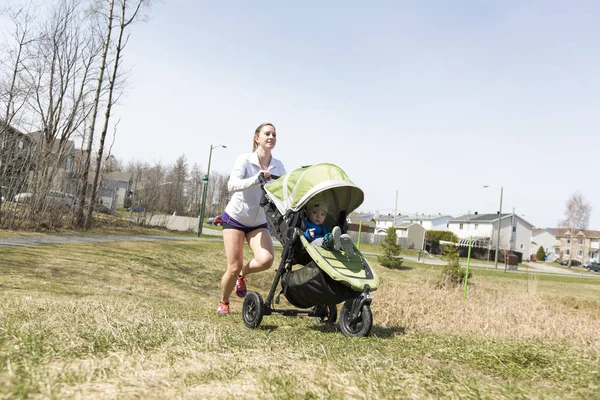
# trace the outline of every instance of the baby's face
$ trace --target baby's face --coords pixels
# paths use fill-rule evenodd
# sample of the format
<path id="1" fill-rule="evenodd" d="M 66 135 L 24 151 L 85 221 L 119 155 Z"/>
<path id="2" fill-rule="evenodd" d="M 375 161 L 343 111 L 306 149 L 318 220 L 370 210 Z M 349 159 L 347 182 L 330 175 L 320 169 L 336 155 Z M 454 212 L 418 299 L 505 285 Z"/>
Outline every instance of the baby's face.
<path id="1" fill-rule="evenodd" d="M 315 210 L 309 213 L 308 217 L 309 221 L 317 225 L 322 225 L 324 222 L 327 214 L 325 211 L 318 209 Z"/>

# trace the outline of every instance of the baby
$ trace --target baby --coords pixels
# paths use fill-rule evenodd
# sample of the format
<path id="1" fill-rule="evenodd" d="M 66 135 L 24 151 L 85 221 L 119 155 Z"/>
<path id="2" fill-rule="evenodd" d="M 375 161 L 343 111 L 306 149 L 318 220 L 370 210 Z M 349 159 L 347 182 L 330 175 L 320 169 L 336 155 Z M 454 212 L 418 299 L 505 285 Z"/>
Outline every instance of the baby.
<path id="1" fill-rule="evenodd" d="M 306 228 L 304 235 L 308 242 L 315 246 L 319 246 L 329 250 L 338 250 L 343 249 L 347 256 L 354 255 L 354 250 L 352 240 L 348 234 L 341 234 L 341 229 L 337 226 L 333 227 L 332 233 L 328 232 L 327 228 L 324 224 L 328 211 L 328 204 L 320 201 L 311 200 L 306 207 L 306 212 L 307 218 L 304 222 Z"/>

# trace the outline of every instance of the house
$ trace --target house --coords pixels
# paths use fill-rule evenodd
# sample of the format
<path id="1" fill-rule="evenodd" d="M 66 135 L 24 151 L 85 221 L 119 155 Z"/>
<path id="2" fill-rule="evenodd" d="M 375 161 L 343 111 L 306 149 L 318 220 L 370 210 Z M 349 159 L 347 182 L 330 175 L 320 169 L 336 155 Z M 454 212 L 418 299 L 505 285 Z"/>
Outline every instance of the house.
<path id="1" fill-rule="evenodd" d="M 512 213 L 502 214 L 500 218 L 498 214 L 480 214 L 476 212 L 473 214 L 468 214 L 450 220 L 448 224 L 448 229 L 455 234 L 460 240 L 459 245 L 464 246 L 468 246 L 469 240 L 472 239 L 473 247 L 486 249 L 489 251 L 495 249 L 498 242 L 498 232 L 500 236 L 499 249 L 506 251 L 513 251 L 521 254 L 521 258 L 529 258 L 531 254 L 531 245 L 533 225 L 525 220 L 519 215 Z"/>
<path id="2" fill-rule="evenodd" d="M 40 163 L 42 158 L 48 169 L 49 173 L 52 177 L 51 190 L 59 191 L 63 193 L 75 195 L 77 188 L 77 183 L 76 152 L 74 141 L 70 140 L 66 140 L 54 139 L 51 145 L 48 144 L 42 131 L 36 131 L 28 134 L 34 144 L 34 155 Z"/>
<path id="3" fill-rule="evenodd" d="M 11 199 L 17 194 L 26 190 L 30 172 L 33 170 L 33 161 L 32 157 L 34 145 L 30 137 L 4 121 L 0 118 L 0 178 L 1 194 L 7 199 Z"/>
<path id="4" fill-rule="evenodd" d="M 130 189 L 132 181 L 132 174 L 128 172 L 115 171 L 104 175 L 100 195 L 100 200 L 102 204 L 112 209 L 122 208 L 124 207 L 124 203 Z"/>
<path id="5" fill-rule="evenodd" d="M 556 239 L 552 247 L 552 250 L 557 258 L 564 259 L 573 259 L 581 262 L 590 261 L 598 262 L 600 249 L 600 231 L 591 230 L 560 228 L 547 228 L 546 230 L 553 235 Z"/>
<path id="6" fill-rule="evenodd" d="M 538 228 L 532 230 L 532 250 L 531 248 L 532 255 L 535 255 L 540 247 L 543 247 L 548 261 L 553 261 L 558 258 L 560 253 L 556 253 L 556 249 L 555 245 L 557 240 L 555 234 L 549 229 L 542 229 Z M 540 261 L 545 261 L 543 260 L 537 260 Z"/>
<path id="7" fill-rule="evenodd" d="M 408 215 L 404 217 L 404 222 L 418 223 L 426 230 L 448 230 L 448 223 L 453 217 L 449 215 L 445 215 L 439 214 L 435 215 L 417 214 L 415 215 Z"/>
<path id="8" fill-rule="evenodd" d="M 393 214 L 382 215 L 376 214 L 371 214 L 369 220 L 374 219 L 375 221 L 375 235 L 383 235 L 387 234 L 387 230 L 389 227 L 401 225 L 404 221 L 407 215 L 399 215 L 394 218 Z"/>
<path id="9" fill-rule="evenodd" d="M 424 244 L 425 234 L 426 230 L 423 226 L 418 223 L 412 222 L 405 222 L 396 227 L 396 232 L 399 238 L 399 242 L 400 246 L 404 248 L 415 249 L 422 249 Z"/>

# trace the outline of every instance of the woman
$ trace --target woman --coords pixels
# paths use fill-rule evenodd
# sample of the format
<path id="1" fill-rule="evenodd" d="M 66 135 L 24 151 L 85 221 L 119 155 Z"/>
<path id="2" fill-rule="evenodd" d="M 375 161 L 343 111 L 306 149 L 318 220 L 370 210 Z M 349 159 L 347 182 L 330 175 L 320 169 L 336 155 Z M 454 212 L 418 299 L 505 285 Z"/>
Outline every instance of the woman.
<path id="1" fill-rule="evenodd" d="M 246 275 L 271 268 L 274 258 L 273 242 L 267 227 L 264 211 L 259 204 L 262 194 L 258 177 L 262 173 L 267 181 L 271 179 L 271 175 L 280 176 L 286 173 L 284 167 L 280 161 L 272 157 L 271 153 L 276 144 L 276 129 L 272 123 L 262 123 L 255 131 L 253 139 L 253 152 L 248 154 L 242 154 L 236 161 L 228 183 L 228 188 L 233 194 L 222 217 L 223 221 L 223 237 L 227 259 L 227 270 L 221 280 L 222 297 L 217 311 L 218 315 L 229 315 L 229 298 L 234 288 L 237 296 L 246 297 Z M 247 264 L 243 266 L 243 249 L 245 239 L 255 255 Z"/>

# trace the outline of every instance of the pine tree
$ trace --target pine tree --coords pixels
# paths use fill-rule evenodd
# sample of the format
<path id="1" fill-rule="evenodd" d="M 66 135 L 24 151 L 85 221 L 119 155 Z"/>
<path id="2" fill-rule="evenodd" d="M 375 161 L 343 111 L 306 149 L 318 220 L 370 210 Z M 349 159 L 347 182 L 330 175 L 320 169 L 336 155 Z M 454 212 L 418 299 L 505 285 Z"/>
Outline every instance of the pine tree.
<path id="1" fill-rule="evenodd" d="M 536 260 L 539 261 L 545 261 L 546 254 L 543 246 L 540 246 L 537 251 L 536 254 Z"/>
<path id="2" fill-rule="evenodd" d="M 401 251 L 401 247 L 397 244 L 398 238 L 396 233 L 396 229 L 393 227 L 389 227 L 387 231 L 385 238 L 381 245 L 383 252 L 382 256 L 378 256 L 378 260 L 382 266 L 393 269 L 399 269 L 402 265 L 403 261 L 402 257 L 399 257 Z"/>
<path id="3" fill-rule="evenodd" d="M 443 254 L 442 259 L 447 261 L 447 263 L 442 270 L 440 282 L 441 285 L 450 284 L 454 285 L 463 283 L 466 277 L 466 272 L 460 267 L 459 256 L 459 251 L 457 247 L 453 245 L 449 245 L 445 247 Z M 471 277 L 473 273 L 469 272 L 469 277 Z"/>

